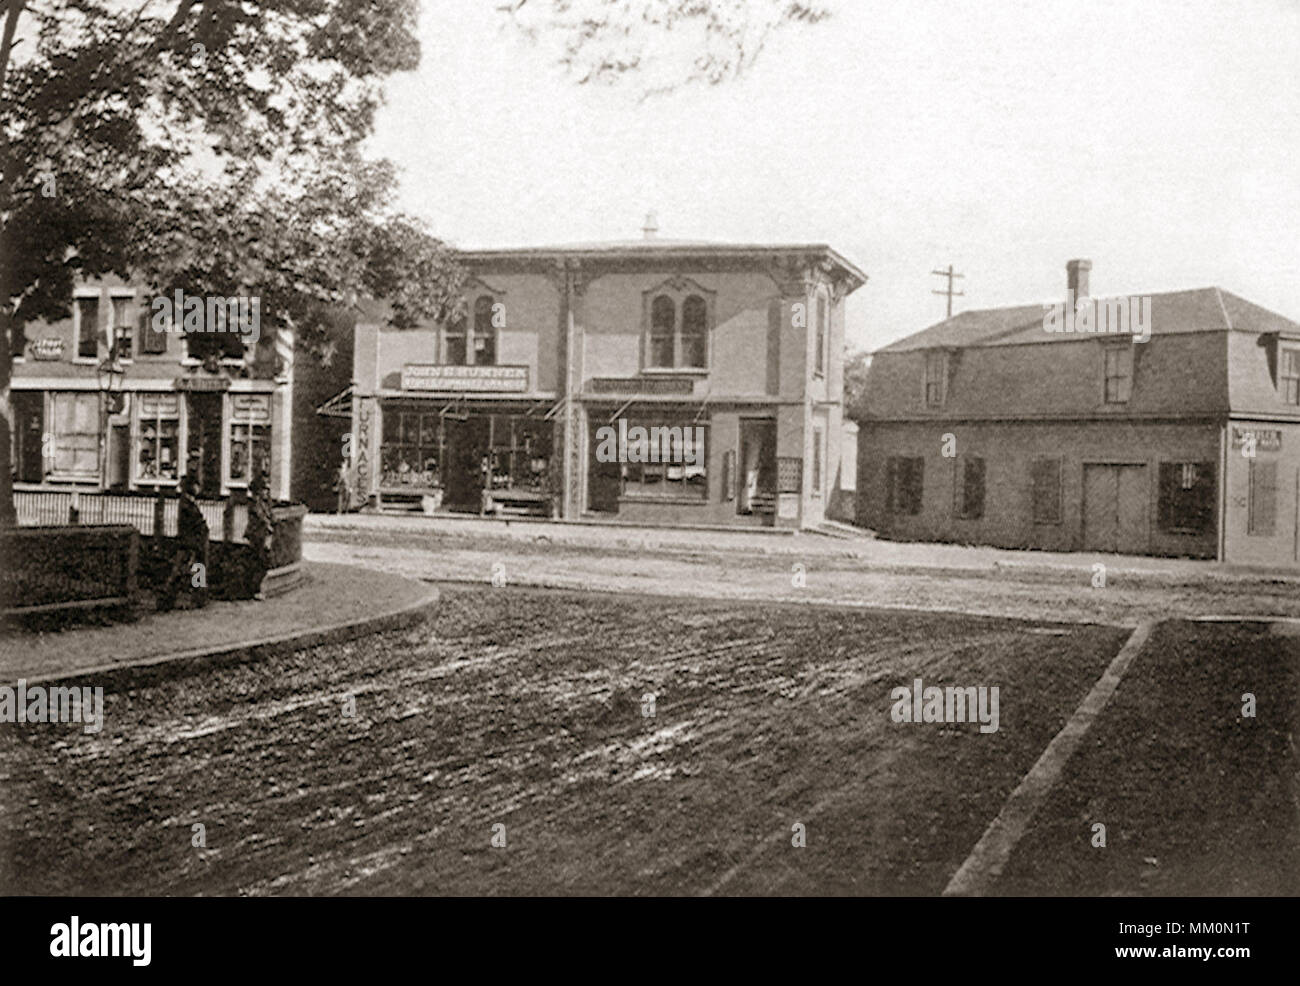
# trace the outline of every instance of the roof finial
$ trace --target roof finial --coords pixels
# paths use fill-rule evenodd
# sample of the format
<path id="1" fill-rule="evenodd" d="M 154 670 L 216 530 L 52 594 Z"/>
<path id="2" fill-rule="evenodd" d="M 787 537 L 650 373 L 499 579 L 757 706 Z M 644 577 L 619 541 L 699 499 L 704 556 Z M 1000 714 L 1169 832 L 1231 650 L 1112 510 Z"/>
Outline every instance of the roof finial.
<path id="1" fill-rule="evenodd" d="M 656 212 L 652 209 L 646 215 L 642 229 L 645 239 L 650 240 L 655 238 L 659 229 Z"/>

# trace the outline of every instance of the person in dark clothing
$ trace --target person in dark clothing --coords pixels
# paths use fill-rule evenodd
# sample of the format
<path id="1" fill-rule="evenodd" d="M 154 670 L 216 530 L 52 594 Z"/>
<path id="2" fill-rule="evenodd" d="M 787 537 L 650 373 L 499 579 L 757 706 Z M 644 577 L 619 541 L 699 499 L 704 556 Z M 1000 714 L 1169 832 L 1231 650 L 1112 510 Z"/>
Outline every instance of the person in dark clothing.
<path id="1" fill-rule="evenodd" d="M 158 597 L 158 609 L 166 612 L 174 607 L 180 590 L 187 582 L 191 589 L 191 599 L 197 607 L 206 606 L 208 599 L 207 578 L 209 529 L 195 497 L 197 492 L 197 481 L 193 475 L 188 474 L 182 478 L 179 495 L 178 522 L 178 535 L 171 569 Z"/>
<path id="2" fill-rule="evenodd" d="M 262 599 L 261 583 L 270 566 L 270 545 L 273 527 L 272 505 L 265 473 L 259 470 L 250 483 L 249 490 L 248 519 L 245 537 L 251 550 L 251 562 L 248 573 L 247 595 L 253 598 Z"/>

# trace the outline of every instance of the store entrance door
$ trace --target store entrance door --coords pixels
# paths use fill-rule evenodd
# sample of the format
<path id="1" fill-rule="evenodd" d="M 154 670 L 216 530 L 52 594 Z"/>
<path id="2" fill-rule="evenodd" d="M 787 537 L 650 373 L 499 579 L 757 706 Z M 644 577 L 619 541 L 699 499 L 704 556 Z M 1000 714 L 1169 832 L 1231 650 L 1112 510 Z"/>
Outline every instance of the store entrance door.
<path id="1" fill-rule="evenodd" d="M 1145 468 L 1140 465 L 1114 465 L 1084 464 L 1084 550 L 1144 554 L 1149 548 L 1148 516 L 1148 494 Z"/>
<path id="2" fill-rule="evenodd" d="M 484 464 L 489 452 L 489 420 L 485 417 L 473 417 L 461 418 L 448 416 L 443 419 L 446 464 L 444 484 L 446 489 L 444 505 L 447 509 L 478 513 L 482 506 L 482 491 L 484 487 Z"/>
<path id="3" fill-rule="evenodd" d="M 187 398 L 188 420 L 188 472 L 196 475 L 199 486 L 199 496 L 218 498 L 221 490 L 222 418 L 222 393 L 190 393 Z"/>

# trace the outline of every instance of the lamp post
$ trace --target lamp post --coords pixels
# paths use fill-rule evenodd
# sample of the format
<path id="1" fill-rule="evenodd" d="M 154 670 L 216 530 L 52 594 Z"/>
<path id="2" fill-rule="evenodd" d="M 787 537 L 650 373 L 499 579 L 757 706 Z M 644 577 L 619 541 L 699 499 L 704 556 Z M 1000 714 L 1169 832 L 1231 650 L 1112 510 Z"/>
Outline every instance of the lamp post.
<path id="1" fill-rule="evenodd" d="M 125 370 L 118 356 L 118 350 L 116 339 L 110 346 L 105 359 L 97 365 L 96 370 L 98 388 L 100 395 L 99 454 L 101 472 L 101 486 L 106 490 L 108 485 L 107 452 L 108 416 L 121 410 L 121 391 Z"/>

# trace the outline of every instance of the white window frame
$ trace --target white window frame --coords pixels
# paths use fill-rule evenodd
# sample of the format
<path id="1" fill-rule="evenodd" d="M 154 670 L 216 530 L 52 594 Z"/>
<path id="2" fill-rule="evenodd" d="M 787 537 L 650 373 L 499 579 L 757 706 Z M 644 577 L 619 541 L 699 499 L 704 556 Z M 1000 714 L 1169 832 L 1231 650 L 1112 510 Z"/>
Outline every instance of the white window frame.
<path id="1" fill-rule="evenodd" d="M 72 309 L 73 329 L 72 350 L 71 354 L 73 363 L 83 365 L 97 365 L 99 361 L 98 324 L 95 328 L 96 334 L 96 355 L 92 357 L 81 356 L 82 320 L 80 301 L 93 298 L 98 302 L 98 310 L 102 310 L 104 302 L 103 296 L 104 292 L 99 288 L 82 287 L 74 289 Z M 102 320 L 102 311 L 100 316 Z"/>
<path id="2" fill-rule="evenodd" d="M 115 311 L 114 302 L 120 300 L 135 302 L 136 292 L 134 288 L 111 288 L 108 292 L 108 318 L 109 322 L 107 339 L 110 349 L 116 344 L 118 327 L 114 318 Z M 137 325 L 129 324 L 132 341 L 132 351 L 129 357 L 119 358 L 120 362 L 127 365 L 133 363 L 142 341 L 138 336 Z M 138 324 L 139 314 L 137 309 L 135 316 L 135 320 Z"/>

